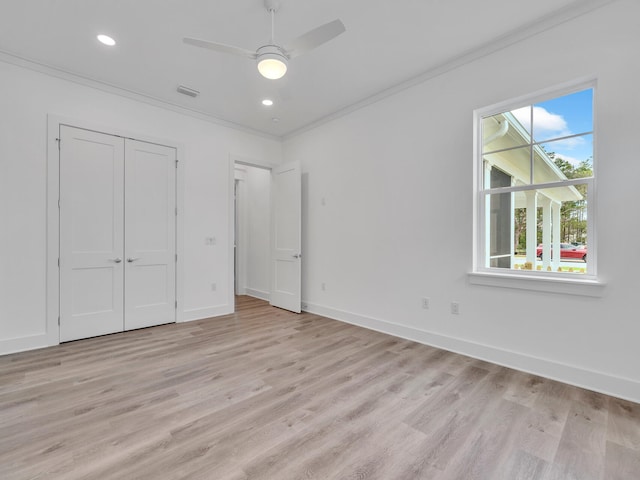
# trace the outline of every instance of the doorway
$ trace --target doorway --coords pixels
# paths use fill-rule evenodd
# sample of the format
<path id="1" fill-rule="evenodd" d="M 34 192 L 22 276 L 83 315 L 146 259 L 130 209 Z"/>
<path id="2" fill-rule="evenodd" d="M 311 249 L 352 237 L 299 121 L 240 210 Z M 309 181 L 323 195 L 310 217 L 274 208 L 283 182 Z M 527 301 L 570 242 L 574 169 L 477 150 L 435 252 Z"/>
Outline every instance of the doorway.
<path id="1" fill-rule="evenodd" d="M 237 162 L 234 165 L 235 207 L 235 283 L 235 295 L 247 295 L 267 301 L 270 299 L 270 250 L 271 234 L 270 230 L 271 208 L 271 169 Z"/>
<path id="2" fill-rule="evenodd" d="M 232 218 L 234 219 L 234 253 L 233 283 L 236 293 L 252 296 L 268 301 L 274 306 L 299 313 L 301 309 L 301 173 L 300 162 L 291 162 L 285 165 L 266 167 L 242 161 L 234 160 L 232 164 L 233 178 L 232 191 L 234 195 Z"/>

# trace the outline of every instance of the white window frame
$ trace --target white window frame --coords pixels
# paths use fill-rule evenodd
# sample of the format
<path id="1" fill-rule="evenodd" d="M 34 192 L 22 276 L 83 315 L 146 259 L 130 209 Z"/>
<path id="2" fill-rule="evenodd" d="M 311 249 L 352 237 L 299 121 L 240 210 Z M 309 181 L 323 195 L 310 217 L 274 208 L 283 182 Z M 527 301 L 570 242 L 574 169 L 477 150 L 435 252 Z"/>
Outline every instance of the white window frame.
<path id="1" fill-rule="evenodd" d="M 473 284 L 557 293 L 593 296 L 601 296 L 605 285 L 597 275 L 597 259 L 596 210 L 597 201 L 596 180 L 598 176 L 599 164 L 596 153 L 597 131 L 596 123 L 597 83 L 594 77 L 552 87 L 527 95 L 474 110 L 473 195 L 474 206 L 473 231 L 473 268 L 469 275 L 469 282 Z M 560 185 L 586 184 L 588 189 L 587 216 L 587 234 L 589 250 L 586 274 L 492 268 L 485 265 L 487 244 L 486 203 L 487 193 L 497 194 L 557 187 L 559 183 L 532 184 L 488 189 L 484 188 L 484 167 L 482 133 L 482 118 L 491 116 L 581 91 L 588 89 L 593 89 L 593 177 L 562 181 Z"/>

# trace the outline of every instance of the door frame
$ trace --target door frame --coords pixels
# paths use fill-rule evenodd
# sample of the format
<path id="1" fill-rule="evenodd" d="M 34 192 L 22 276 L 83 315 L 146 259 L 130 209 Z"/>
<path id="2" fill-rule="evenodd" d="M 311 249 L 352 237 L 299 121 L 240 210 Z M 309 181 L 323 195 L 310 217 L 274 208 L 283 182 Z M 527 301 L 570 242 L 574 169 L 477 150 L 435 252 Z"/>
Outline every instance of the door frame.
<path id="1" fill-rule="evenodd" d="M 235 216 L 235 197 L 236 165 L 241 165 L 264 169 L 271 171 L 280 164 L 272 163 L 257 159 L 234 154 L 229 154 L 229 176 L 228 180 L 229 200 L 229 212 L 228 216 L 229 220 L 229 251 L 228 284 L 230 287 L 230 295 L 229 304 L 231 307 L 231 312 L 235 312 L 235 294 L 234 296 L 236 278 L 235 277 L 235 258 L 234 251 L 236 227 Z M 268 250 L 271 251 L 271 243 Z"/>
<path id="2" fill-rule="evenodd" d="M 185 149 L 183 144 L 168 139 L 153 137 L 132 132 L 126 129 L 100 124 L 91 121 L 66 117 L 54 114 L 47 114 L 47 197 L 46 258 L 46 346 L 59 345 L 60 279 L 58 262 L 60 249 L 60 220 L 59 209 L 60 187 L 60 152 L 58 146 L 59 125 L 67 125 L 73 127 L 165 146 L 175 148 L 178 161 L 176 175 L 176 204 L 177 208 L 176 229 L 176 252 L 178 260 L 176 266 L 176 323 L 182 322 L 181 308 L 184 296 L 183 287 L 183 273 L 184 243 L 183 239 L 184 225 L 184 170 L 183 161 Z"/>
<path id="3" fill-rule="evenodd" d="M 242 169 L 243 165 L 235 164 L 234 197 L 234 230 L 233 234 L 234 254 L 234 282 L 233 286 L 235 295 L 246 295 L 246 286 L 245 288 L 247 274 L 246 267 L 247 263 L 246 246 L 247 242 L 246 229 L 246 171 Z"/>

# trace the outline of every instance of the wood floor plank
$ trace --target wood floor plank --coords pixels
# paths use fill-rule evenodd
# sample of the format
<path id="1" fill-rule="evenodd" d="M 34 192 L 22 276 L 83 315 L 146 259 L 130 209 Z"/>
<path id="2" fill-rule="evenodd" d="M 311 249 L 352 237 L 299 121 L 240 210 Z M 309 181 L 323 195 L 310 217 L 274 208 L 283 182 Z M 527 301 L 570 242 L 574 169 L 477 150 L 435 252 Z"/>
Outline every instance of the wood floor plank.
<path id="1" fill-rule="evenodd" d="M 609 403 L 607 439 L 620 445 L 640 452 L 640 429 L 637 424 L 640 422 L 640 405 L 620 399 L 611 398 Z"/>
<path id="2" fill-rule="evenodd" d="M 637 450 L 630 449 L 613 442 L 607 442 L 605 464 L 605 471 L 602 479 L 611 480 L 627 480 L 636 478 L 640 478 L 640 456 Z"/>
<path id="3" fill-rule="evenodd" d="M 428 480 L 637 480 L 640 469 L 640 405 L 307 313 L 293 314 L 249 297 L 238 297 L 236 313 L 222 317 L 157 327 L 67 343 L 55 347 L 0 357 L 0 479 L 5 480 L 158 480 L 297 480 L 301 479 Z"/>
<path id="4" fill-rule="evenodd" d="M 578 478 L 585 480 L 600 480 L 604 471 L 604 467 L 606 440 L 606 425 L 595 423 L 579 415 L 574 415 L 571 409 L 571 413 L 567 419 L 557 453 L 554 459 L 554 464 L 562 466 L 566 476 Z"/>

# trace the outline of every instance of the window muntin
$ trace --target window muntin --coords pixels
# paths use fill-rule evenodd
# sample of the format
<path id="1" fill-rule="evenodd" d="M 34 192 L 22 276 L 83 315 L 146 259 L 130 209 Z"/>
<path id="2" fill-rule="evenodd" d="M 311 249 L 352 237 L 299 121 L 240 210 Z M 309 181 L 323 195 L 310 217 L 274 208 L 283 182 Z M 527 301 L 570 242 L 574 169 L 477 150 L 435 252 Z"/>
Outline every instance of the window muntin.
<path id="1" fill-rule="evenodd" d="M 551 273 L 555 275 L 595 275 L 594 256 L 585 254 L 593 221 L 587 193 L 593 191 L 593 86 L 561 96 L 549 96 L 547 100 L 522 106 L 514 106 L 479 117 L 479 194 L 479 245 L 476 270 L 493 271 L 497 273 L 526 271 Z M 561 242 L 582 248 L 569 251 L 560 247 Z"/>

